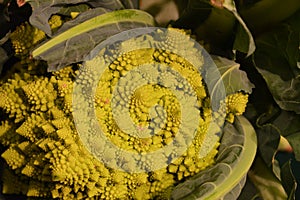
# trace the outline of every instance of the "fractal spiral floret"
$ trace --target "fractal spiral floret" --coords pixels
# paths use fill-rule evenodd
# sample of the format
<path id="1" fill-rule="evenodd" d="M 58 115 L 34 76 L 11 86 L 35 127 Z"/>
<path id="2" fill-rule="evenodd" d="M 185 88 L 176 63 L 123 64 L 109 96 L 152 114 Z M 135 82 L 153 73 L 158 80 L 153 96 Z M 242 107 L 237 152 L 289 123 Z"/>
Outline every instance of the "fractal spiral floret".
<path id="1" fill-rule="evenodd" d="M 1 118 L 0 129 L 0 142 L 6 149 L 1 156 L 8 166 L 3 173 L 3 194 L 22 194 L 32 197 L 60 199 L 168 199 L 174 186 L 214 164 L 214 158 L 218 152 L 219 140 L 224 122 L 222 116 L 230 122 L 234 121 L 234 116 L 242 114 L 246 107 L 248 95 L 241 92 L 227 96 L 219 110 L 213 110 L 207 84 L 202 74 L 203 58 L 194 58 L 193 54 L 199 52 L 186 32 L 176 29 L 169 29 L 165 35 L 158 28 L 158 39 L 150 34 L 119 42 L 114 50 L 108 48 L 100 51 L 99 56 L 80 64 L 76 63 L 55 72 L 38 75 L 24 73 L 14 75 L 0 87 L 0 110 L 7 117 Z M 162 160 L 156 158 L 151 153 L 172 145 L 161 154 Z M 96 129 L 97 124 L 107 141 L 98 141 Z M 73 115 L 74 112 L 85 113 L 95 116 L 96 121 L 91 117 Z M 208 134 L 214 139 L 209 144 L 203 145 Z M 16 48 L 22 49 L 20 41 L 15 40 L 14 44 Z M 55 28 L 61 24 L 54 21 L 51 25 Z M 81 129 L 87 129 L 87 135 L 82 135 Z M 94 70 L 106 63 L 106 68 Z M 89 114 L 90 109 L 95 112 Z M 24 24 L 24 29 L 29 26 Z M 118 147 L 117 151 L 112 147 Z M 138 42 L 139 48 L 135 47 Z"/>
<path id="2" fill-rule="evenodd" d="M 24 57 L 29 55 L 29 51 L 37 44 L 43 40 L 46 36 L 44 32 L 36 28 L 27 22 L 25 22 L 25 23 L 17 27 L 15 31 L 11 34 L 11 40 L 17 56 Z"/>
<path id="3" fill-rule="evenodd" d="M 39 71 L 39 73 L 44 73 L 45 66 L 42 66 L 43 63 L 41 61 L 32 59 L 30 54 L 33 49 L 47 38 L 46 33 L 32 25 L 27 21 L 16 27 L 16 29 L 9 35 L 14 51 L 16 57 L 20 59 L 20 62 L 18 63 L 10 69 L 11 73 L 22 71 L 30 73 L 32 71 L 33 75 Z M 62 25 L 64 21 L 61 16 L 57 15 L 52 15 L 48 23 L 53 33 Z"/>

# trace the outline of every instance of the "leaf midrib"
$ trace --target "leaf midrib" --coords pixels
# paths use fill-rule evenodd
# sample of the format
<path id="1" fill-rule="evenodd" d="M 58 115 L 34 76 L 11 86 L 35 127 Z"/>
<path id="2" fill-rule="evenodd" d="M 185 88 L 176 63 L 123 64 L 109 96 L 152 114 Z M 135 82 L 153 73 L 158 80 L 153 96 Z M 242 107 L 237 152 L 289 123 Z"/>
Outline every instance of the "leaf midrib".
<path id="1" fill-rule="evenodd" d="M 141 22 L 142 23 L 153 25 L 154 23 L 152 16 L 147 13 L 143 11 L 132 9 L 125 9 L 127 10 L 122 10 L 114 11 L 97 16 L 82 23 L 76 26 L 71 28 L 55 37 L 39 47 L 32 52 L 32 57 L 34 58 L 40 55 L 49 49 L 69 39 L 89 31 L 99 27 L 111 24 L 129 21 Z M 126 14 L 132 14 L 134 11 L 134 15 L 129 15 L 129 16 Z"/>

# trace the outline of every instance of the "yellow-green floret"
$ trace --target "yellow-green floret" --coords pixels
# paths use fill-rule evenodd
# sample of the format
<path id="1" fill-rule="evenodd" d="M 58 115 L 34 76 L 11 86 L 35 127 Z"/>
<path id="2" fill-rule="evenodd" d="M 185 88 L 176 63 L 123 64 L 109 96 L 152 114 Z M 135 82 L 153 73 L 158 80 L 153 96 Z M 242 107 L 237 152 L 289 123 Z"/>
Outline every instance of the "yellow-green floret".
<path id="1" fill-rule="evenodd" d="M 28 22 L 24 22 L 24 23 L 16 27 L 16 29 L 11 33 L 10 37 L 15 54 L 16 57 L 20 59 L 20 62 L 16 66 L 12 66 L 10 70 L 12 74 L 15 70 L 18 74 L 18 72 L 23 71 L 35 73 L 37 70 L 41 73 L 44 73 L 46 66 L 42 66 L 40 60 L 35 60 L 31 57 L 30 53 L 36 46 L 42 42 L 47 39 L 46 34 L 41 30 L 35 27 Z M 53 33 L 59 29 L 62 25 L 64 21 L 61 16 L 57 15 L 52 15 L 48 22 L 51 29 Z"/>
<path id="2" fill-rule="evenodd" d="M 232 123 L 234 120 L 234 116 L 242 115 L 245 111 L 248 101 L 248 97 L 249 95 L 242 92 L 237 92 L 237 93 L 229 95 L 226 98 L 226 111 L 227 115 L 226 116 L 226 120 Z"/>
<path id="3" fill-rule="evenodd" d="M 10 36 L 11 41 L 15 51 L 15 55 L 23 59 L 27 59 L 31 50 L 38 44 L 45 39 L 46 39 L 46 34 L 41 30 L 33 26 L 28 22 L 25 22 L 19 26 L 16 27 L 16 31 L 15 29 Z M 49 24 L 52 31 L 56 31 L 63 23 L 62 17 L 58 15 L 52 15 L 49 20 Z"/>
<path id="4" fill-rule="evenodd" d="M 134 199 L 138 200 L 151 199 L 168 199 L 174 187 L 181 182 L 214 164 L 214 158 L 218 152 L 219 141 L 212 142 L 209 148 L 202 144 L 213 124 L 219 124 L 213 130 L 213 135 L 220 135 L 222 124 L 213 121 L 213 116 L 218 115 L 211 110 L 207 88 L 198 69 L 180 55 L 161 48 L 157 49 L 153 47 L 129 51 L 113 58 L 111 62 L 98 79 L 94 93 L 92 106 L 98 123 L 107 139 L 120 149 L 143 156 L 173 143 L 175 138 L 178 143 L 188 143 L 188 147 L 179 156 L 177 151 L 164 152 L 166 157 L 172 161 L 159 169 L 152 170 L 160 161 L 150 156 L 127 158 L 109 148 L 105 148 L 105 159 L 115 164 L 122 163 L 124 171 L 109 167 L 96 158 L 93 153 L 87 149 L 78 133 L 73 115 L 73 90 L 76 85 L 81 84 L 85 86 L 91 85 L 95 79 L 94 72 L 90 70 L 88 65 L 85 70 L 81 64 L 75 64 L 66 67 L 56 72 L 37 75 L 24 73 L 14 75 L 7 81 L 0 85 L 0 112 L 4 115 L 0 119 L 0 142 L 6 149 L 1 155 L 7 166 L 4 171 L 2 179 L 3 183 L 3 194 L 23 194 L 29 197 L 39 197 L 47 199 Z M 248 96 L 240 92 L 227 96 L 226 101 L 226 112 L 228 121 L 232 122 L 235 115 L 239 115 L 244 112 Z M 182 110 L 185 105 L 190 103 L 175 95 L 171 87 L 188 96 L 195 96 L 195 103 L 190 110 L 197 113 L 197 121 L 190 117 L 189 113 Z M 140 66 L 148 64 L 160 66 L 166 65 L 170 68 L 158 67 L 160 85 L 154 82 L 148 73 L 157 73 L 149 69 L 141 70 Z M 15 39 L 15 47 L 20 50 L 21 55 L 32 47 Z M 120 109 L 128 112 L 132 127 L 125 121 L 121 112 L 116 115 L 113 104 Z M 176 47 L 178 41 L 170 36 L 162 46 L 172 44 Z M 151 134 L 144 137 L 139 137 L 129 133 L 134 132 L 142 134 L 145 129 L 149 129 Z M 139 173 L 130 171 L 139 164 L 144 171 Z M 188 132 L 188 128 L 197 123 L 194 133 Z M 173 75 L 181 74 L 184 79 L 174 79 Z M 150 80 L 145 84 L 137 86 L 140 80 Z M 188 48 L 192 46 L 187 39 L 186 44 Z M 24 24 L 23 29 L 29 29 L 28 25 Z M 40 34 L 34 41 L 40 41 Z M 51 26 L 58 26 L 55 21 Z M 190 38 L 184 33 L 183 38 Z M 99 141 L 89 141 L 95 144 Z M 182 127 L 183 122 L 188 124 Z M 85 99 L 75 99 L 80 101 Z"/>
<path id="5" fill-rule="evenodd" d="M 54 32 L 60 27 L 63 25 L 64 21 L 63 21 L 61 16 L 59 15 L 52 15 L 49 20 L 48 22 L 52 31 Z"/>
<path id="6" fill-rule="evenodd" d="M 13 46 L 15 50 L 15 54 L 20 57 L 23 58 L 29 55 L 30 50 L 34 47 L 40 42 L 44 39 L 46 38 L 46 36 L 44 32 L 31 25 L 30 23 L 26 22 L 21 25 L 16 28 L 16 29 L 10 36 Z"/>

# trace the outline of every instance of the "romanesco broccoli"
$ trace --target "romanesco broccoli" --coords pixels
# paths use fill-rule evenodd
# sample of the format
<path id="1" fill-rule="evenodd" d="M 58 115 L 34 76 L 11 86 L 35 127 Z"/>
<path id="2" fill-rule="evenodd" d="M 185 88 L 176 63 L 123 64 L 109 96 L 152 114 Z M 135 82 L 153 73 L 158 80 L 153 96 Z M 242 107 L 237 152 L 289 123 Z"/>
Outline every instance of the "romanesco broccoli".
<path id="1" fill-rule="evenodd" d="M 137 173 L 121 171 L 108 167 L 98 160 L 84 145 L 78 134 L 72 114 L 73 88 L 76 84 L 91 85 L 96 78 L 91 68 L 83 68 L 80 74 L 78 70 L 83 67 L 79 64 L 74 64 L 55 72 L 42 75 L 24 73 L 13 76 L 0 86 L 0 109 L 6 113 L 7 117 L 1 118 L 0 129 L 0 142 L 7 148 L 2 155 L 8 166 L 4 173 L 3 180 L 3 193 L 19 193 L 32 197 L 68 199 L 167 199 L 175 186 L 180 182 L 185 180 L 214 163 L 214 159 L 219 143 L 215 143 L 211 150 L 203 157 L 199 156 L 205 136 L 216 113 L 212 112 L 206 86 L 202 77 L 193 64 L 198 62 L 191 63 L 175 52 L 166 51 L 166 46 L 182 47 L 196 51 L 185 33 L 180 40 L 170 35 L 164 42 L 156 44 L 158 49 L 152 48 L 133 50 L 114 58 L 109 66 L 102 74 L 95 90 L 94 100 L 93 104 L 98 121 L 106 137 L 116 145 L 121 148 L 139 155 L 154 151 L 172 143 L 179 131 L 183 132 L 174 143 L 185 143 L 191 137 L 191 133 L 186 130 L 181 130 L 181 122 L 196 123 L 187 115 L 183 115 L 182 108 L 176 95 L 167 86 L 173 87 L 184 94 L 189 95 L 196 94 L 194 109 L 199 113 L 198 125 L 191 143 L 181 156 L 174 151 L 167 155 L 171 162 L 164 168 L 153 171 L 148 171 L 159 162 L 154 157 L 143 157 L 127 158 L 109 148 L 104 149 L 107 153 L 105 159 L 113 163 L 122 163 L 124 169 L 132 170 L 137 163 L 148 172 Z M 25 24 L 12 35 L 13 43 L 19 55 L 27 55 L 29 49 L 45 37 L 43 33 L 27 24 Z M 226 101 L 227 121 L 232 122 L 235 115 L 239 115 L 244 112 L 247 101 L 248 94 L 237 93 L 227 96 Z M 153 78 L 145 70 L 140 70 L 138 66 L 155 63 L 168 65 L 171 69 L 160 67 L 161 76 L 159 80 L 161 84 L 146 84 L 141 87 L 137 87 L 137 80 L 148 80 L 150 83 Z M 117 102 L 121 110 L 127 110 L 132 121 L 136 125 L 134 129 L 114 118 L 111 102 Z M 152 131 L 151 137 L 140 137 L 126 133 L 120 126 L 141 134 L 148 128 Z M 37 35 L 26 37 L 25 43 L 18 39 L 20 35 L 26 35 L 28 31 Z M 126 77 L 132 71 L 137 74 L 131 76 L 133 81 L 127 82 L 121 77 Z M 185 79 L 176 79 L 172 76 L 177 73 L 182 75 Z M 61 25 L 51 22 L 52 29 Z M 119 83 L 125 86 L 116 89 Z M 113 96 L 114 92 L 118 92 L 119 96 Z M 84 98 L 75 100 L 85 102 Z M 216 121 L 217 126 L 223 126 Z M 32 45 L 27 44 L 30 39 Z M 215 132 L 222 132 L 216 128 Z"/>
<path id="2" fill-rule="evenodd" d="M 16 55 L 21 57 L 22 58 L 29 56 L 29 53 L 31 49 L 44 39 L 46 38 L 46 36 L 44 32 L 36 28 L 27 22 L 25 22 L 25 23 L 17 27 L 16 29 L 10 36 L 15 52 Z"/>

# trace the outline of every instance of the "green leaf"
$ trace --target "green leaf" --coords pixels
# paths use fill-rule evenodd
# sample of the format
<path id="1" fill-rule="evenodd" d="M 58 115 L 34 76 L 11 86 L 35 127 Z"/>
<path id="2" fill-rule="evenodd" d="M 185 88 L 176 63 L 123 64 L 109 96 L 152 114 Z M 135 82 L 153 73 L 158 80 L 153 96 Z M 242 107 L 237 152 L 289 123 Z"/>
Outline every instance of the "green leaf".
<path id="1" fill-rule="evenodd" d="M 203 76 L 207 83 L 206 82 L 211 99 L 218 100 L 222 100 L 228 95 L 235 93 L 239 91 L 243 91 L 250 94 L 254 86 L 249 80 L 246 73 L 239 69 L 240 65 L 229 59 L 218 56 L 211 55 L 214 63 L 217 67 L 213 67 L 207 66 L 211 63 L 205 63 Z M 213 109 L 217 108 L 218 110 L 219 106 L 219 101 L 215 101 L 211 103 Z"/>
<path id="2" fill-rule="evenodd" d="M 288 141 L 292 147 L 295 154 L 297 160 L 300 160 L 300 125 L 299 123 L 300 119 L 300 115 L 293 113 L 295 112 L 281 110 L 278 108 L 271 108 L 268 113 L 265 113 L 258 118 L 257 121 L 258 128 L 256 130 L 258 135 L 259 145 L 261 153 L 262 158 L 267 164 L 270 168 L 273 157 L 277 150 L 280 137 L 280 135 L 285 137 Z"/>
<path id="3" fill-rule="evenodd" d="M 179 19 L 174 22 L 172 22 L 172 26 L 180 28 L 192 29 L 196 29 L 199 25 L 207 19 L 213 7 L 212 6 L 209 0 L 188 0 L 186 3 L 184 8 L 182 8 Z"/>
<path id="4" fill-rule="evenodd" d="M 223 6 L 232 13 L 238 22 L 239 22 L 236 37 L 233 45 L 233 49 L 247 54 L 247 56 L 252 55 L 255 50 L 255 45 L 254 40 L 251 33 L 246 24 L 243 20 L 239 14 L 235 5 L 235 2 L 232 0 L 225 0 Z"/>
<path id="5" fill-rule="evenodd" d="M 108 9 L 104 8 L 96 8 L 84 12 L 80 14 L 74 19 L 66 22 L 61 26 L 53 37 L 55 37 L 66 31 L 67 31 L 72 28 L 85 22 L 92 19 L 93 18 L 100 16 L 107 13 L 112 12 Z"/>
<path id="6" fill-rule="evenodd" d="M 197 174 L 186 181 L 176 186 L 170 197 L 175 200 L 178 199 L 182 200 L 189 199 L 217 199 L 225 197 L 229 197 L 232 199 L 236 199 L 240 192 L 243 184 L 243 180 L 253 161 L 256 151 L 256 137 L 254 129 L 248 121 L 243 117 L 239 116 L 233 125 L 228 123 L 224 126 L 224 131 L 218 155 L 216 159 L 216 164 L 208 169 Z"/>
<path id="7" fill-rule="evenodd" d="M 299 132 L 292 134 L 286 137 L 286 138 L 289 142 L 290 144 L 293 148 L 294 154 L 295 152 L 295 157 L 297 161 L 300 161 L 300 130 Z M 299 124 L 299 121 L 298 122 Z"/>
<path id="8" fill-rule="evenodd" d="M 237 200 L 246 200 L 244 199 L 251 200 L 263 200 L 260 197 L 258 190 L 256 189 L 254 185 L 247 176 L 247 179 L 245 184 L 240 195 L 239 196 Z"/>
<path id="9" fill-rule="evenodd" d="M 258 140 L 258 149 L 260 153 L 262 158 L 269 168 L 270 167 L 271 167 L 273 163 L 272 164 L 275 155 L 277 151 L 277 148 L 279 144 L 280 138 L 280 132 L 275 126 L 271 124 L 268 124 L 256 129 Z"/>
<path id="10" fill-rule="evenodd" d="M 224 196 L 223 195 L 222 200 L 230 200 L 237 199 L 239 196 L 242 190 L 245 185 L 247 177 L 247 175 L 245 175 L 239 183 L 229 192 Z"/>
<path id="11" fill-rule="evenodd" d="M 183 11 L 179 19 L 171 25 L 176 27 L 196 30 L 197 35 L 199 39 L 211 44 L 212 49 L 220 49 L 218 50 L 212 50 L 217 52 L 220 51 L 227 51 L 223 48 L 227 48 L 231 51 L 233 45 L 233 49 L 245 53 L 249 56 L 254 52 L 255 48 L 255 44 L 252 35 L 243 20 L 240 16 L 236 8 L 235 4 L 233 0 L 226 0 L 219 5 L 213 7 L 212 1 L 198 0 L 189 0 L 186 7 Z M 233 32 L 236 32 L 236 35 L 234 36 Z M 238 21 L 238 26 L 235 25 Z M 231 40 L 235 37 L 234 41 Z M 237 27 L 237 31 L 235 31 L 236 27 Z"/>
<path id="12" fill-rule="evenodd" d="M 86 4 L 75 4 L 77 5 L 66 6 L 60 9 L 61 10 L 57 13 L 59 14 L 67 16 L 71 16 L 71 14 L 72 12 L 76 12 L 81 13 L 88 10 L 91 7 Z"/>
<path id="13" fill-rule="evenodd" d="M 139 9 L 140 0 L 121 0 L 121 1 L 124 6 L 124 8 L 129 9 Z"/>
<path id="14" fill-rule="evenodd" d="M 235 93 L 239 91 L 243 91 L 250 94 L 251 93 L 254 86 L 250 81 L 247 76 L 246 72 L 243 71 L 239 69 L 240 65 L 237 63 L 229 59 L 218 56 L 212 56 L 213 59 L 222 78 L 217 80 L 217 79 L 213 77 L 212 73 L 206 73 L 206 76 L 210 76 L 205 80 L 210 80 L 216 83 L 214 84 L 208 84 L 210 85 L 214 85 L 214 88 L 217 88 L 217 85 L 221 84 L 222 80 L 224 85 L 225 89 L 227 95 Z M 216 95 L 215 92 L 219 90 L 213 89 L 211 93 L 213 93 L 210 95 Z"/>
<path id="15" fill-rule="evenodd" d="M 273 29 L 269 32 L 262 35 L 256 40 L 257 49 L 254 55 L 254 61 L 255 65 L 265 80 L 276 102 L 282 109 L 295 112 L 300 114 L 300 90 L 298 89 L 300 85 L 300 70 L 298 64 L 300 60 L 300 51 L 299 47 L 300 43 L 300 28 L 299 24 L 300 16 L 300 11 L 299 11 L 285 22 Z"/>
<path id="16" fill-rule="evenodd" d="M 228 48 L 231 52 L 232 45 L 232 41 L 233 33 L 235 28 L 236 20 L 234 16 L 231 12 L 226 9 L 222 9 L 214 7 L 213 7 L 209 15 L 205 21 L 198 26 L 196 30 L 197 37 L 201 40 L 205 41 L 205 43 L 209 43 L 210 45 L 210 49 L 211 47 L 214 54 L 215 49 L 220 49 L 224 50 L 224 48 Z"/>
<path id="17" fill-rule="evenodd" d="M 113 10 L 126 9 L 137 9 L 138 7 L 138 0 L 100 0 L 102 1 L 96 0 L 89 0 L 86 2 L 94 8 L 101 7 Z"/>
<path id="18" fill-rule="evenodd" d="M 300 123 L 299 125 L 300 119 L 300 115 L 295 114 L 294 112 L 290 112 L 282 110 L 281 110 L 273 120 L 272 123 L 280 129 L 281 133 L 282 136 L 286 137 L 292 134 L 300 133 Z"/>
<path id="19" fill-rule="evenodd" d="M 62 26 L 58 31 L 57 35 L 37 48 L 32 52 L 32 56 L 35 58 L 46 60 L 49 66 L 48 71 L 52 71 L 57 70 L 71 63 L 83 61 L 86 55 L 96 46 L 107 38 L 120 32 L 134 28 L 154 26 L 154 18 L 147 13 L 139 10 L 129 9 L 109 12 L 105 9 L 101 8 L 97 8 L 83 13 L 78 17 Z"/>
<path id="20" fill-rule="evenodd" d="M 300 119 L 300 115 L 293 112 L 283 111 L 281 111 L 279 115 L 274 118 L 272 122 L 272 125 L 276 127 L 277 130 L 279 130 L 280 135 L 285 136 L 288 141 L 292 147 L 296 158 L 299 162 L 300 160 L 300 125 L 299 123 Z"/>
<path id="21" fill-rule="evenodd" d="M 122 9 L 124 9 L 125 8 L 122 1 L 124 0 L 103 0 L 99 1 L 95 0 L 89 0 L 88 3 L 94 7 L 101 7 L 113 10 Z"/>
<path id="22" fill-rule="evenodd" d="M 284 0 L 286 1 L 278 0 L 253 0 L 249 1 L 239 0 L 237 4 L 239 8 L 239 12 L 244 20 L 247 24 L 251 31 L 256 35 L 258 35 L 263 32 L 268 31 L 274 26 L 293 15 L 300 7 L 300 0 Z"/>
<path id="23" fill-rule="evenodd" d="M 291 161 L 288 161 L 282 166 L 281 173 L 283 187 L 284 187 L 288 195 L 288 200 L 292 200 L 295 199 L 295 194 L 297 186 L 297 184 L 294 176 L 292 172 L 291 165 Z"/>
<path id="24" fill-rule="evenodd" d="M 67 8 L 65 7 L 70 6 L 83 3 L 87 3 L 93 7 L 100 7 L 105 8 L 111 10 L 116 10 L 128 8 L 133 8 L 135 4 L 135 1 L 125 0 L 103 0 L 99 1 L 95 0 L 67 0 L 63 1 L 59 0 L 27 0 L 25 1 L 29 2 L 33 9 L 33 12 L 30 18 L 30 23 L 46 33 L 46 34 L 50 36 L 52 35 L 50 27 L 48 23 L 48 21 L 52 14 L 55 14 L 60 12 L 62 8 Z M 126 6 L 124 5 L 128 6 L 130 7 L 124 7 Z"/>
<path id="25" fill-rule="evenodd" d="M 280 164 L 278 160 L 274 159 L 273 162 L 272 168 L 271 168 L 274 175 L 281 181 L 281 176 L 280 172 L 281 174 Z"/>
<path id="26" fill-rule="evenodd" d="M 236 37 L 234 41 L 233 48 L 234 49 L 247 54 L 247 56 L 249 56 L 254 53 L 256 46 L 255 48 L 255 43 L 251 33 L 247 27 L 246 26 L 244 22 L 240 22 L 240 24 L 238 24 L 237 30 Z"/>
<path id="27" fill-rule="evenodd" d="M 248 173 L 249 177 L 259 191 L 262 198 L 263 199 L 283 200 L 287 200 L 287 195 L 280 181 L 272 172 L 267 166 L 264 162 L 260 156 L 256 156 L 256 158 L 252 166 L 250 171 Z"/>
<path id="28" fill-rule="evenodd" d="M 280 76 L 270 72 L 266 70 L 258 69 L 258 70 L 262 75 L 266 81 L 268 85 L 268 87 L 274 98 L 277 104 L 283 109 L 289 111 L 293 111 L 299 114 L 300 114 L 300 92 L 298 89 L 300 86 L 300 76 L 297 77 L 287 81 L 282 80 Z M 285 74 L 285 72 L 282 73 Z"/>

